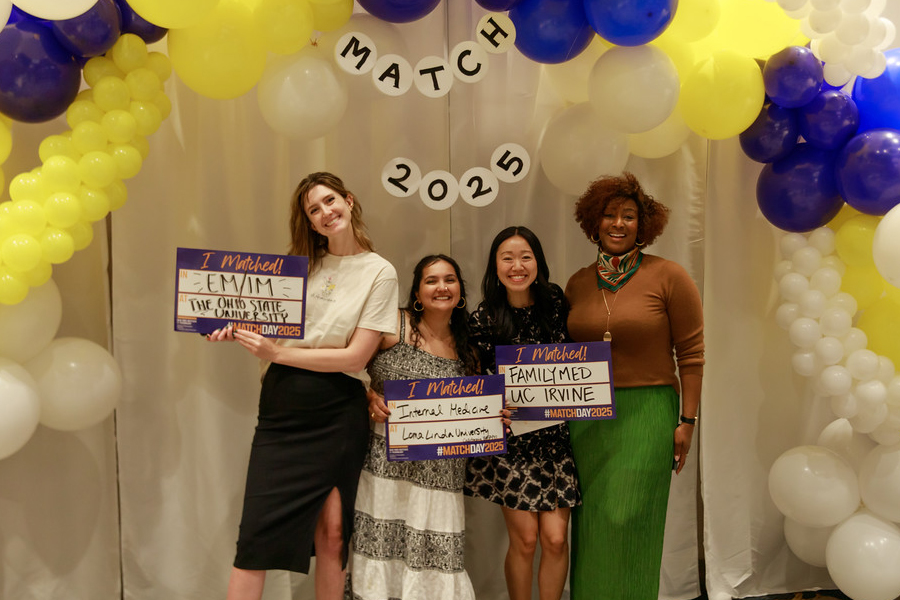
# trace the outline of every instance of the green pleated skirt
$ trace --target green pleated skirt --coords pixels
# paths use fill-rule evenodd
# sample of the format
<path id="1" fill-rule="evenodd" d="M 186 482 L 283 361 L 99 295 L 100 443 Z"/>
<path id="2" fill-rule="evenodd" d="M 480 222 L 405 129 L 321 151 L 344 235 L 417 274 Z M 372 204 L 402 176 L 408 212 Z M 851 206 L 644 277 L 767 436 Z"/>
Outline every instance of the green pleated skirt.
<path id="1" fill-rule="evenodd" d="M 673 462 L 673 435 L 678 416 L 679 398 L 672 386 L 649 386 L 636 388 L 615 388 L 617 418 L 611 420 L 569 421 L 571 440 L 582 496 L 582 505 L 573 509 L 570 585 L 571 600 L 657 600 L 658 593 L 666 513 Z"/>

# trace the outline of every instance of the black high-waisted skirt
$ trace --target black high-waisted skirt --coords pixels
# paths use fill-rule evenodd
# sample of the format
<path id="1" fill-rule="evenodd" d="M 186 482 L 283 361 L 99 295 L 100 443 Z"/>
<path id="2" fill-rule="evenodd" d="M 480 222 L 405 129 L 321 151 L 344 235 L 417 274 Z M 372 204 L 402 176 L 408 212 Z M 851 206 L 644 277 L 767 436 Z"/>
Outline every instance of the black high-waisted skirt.
<path id="1" fill-rule="evenodd" d="M 251 449 L 235 566 L 243 569 L 260 570 L 279 569 L 308 573 L 317 519 L 325 501 L 332 489 L 337 488 L 341 497 L 345 566 L 352 527 L 359 475 L 366 455 L 369 429 L 364 387 L 360 381 L 342 373 L 320 373 L 272 363 L 264 377 L 260 397 L 258 422 Z"/>

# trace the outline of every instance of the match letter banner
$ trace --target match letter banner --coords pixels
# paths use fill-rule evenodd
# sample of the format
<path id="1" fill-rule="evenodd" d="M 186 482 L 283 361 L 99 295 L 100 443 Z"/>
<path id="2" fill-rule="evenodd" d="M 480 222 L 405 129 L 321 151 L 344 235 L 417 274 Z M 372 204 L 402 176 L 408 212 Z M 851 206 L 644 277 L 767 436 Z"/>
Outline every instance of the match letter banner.
<path id="1" fill-rule="evenodd" d="M 578 420 L 611 419 L 616 417 L 613 389 L 610 342 L 588 342 L 582 343 L 496 346 L 497 373 L 504 376 L 507 409 L 511 411 L 511 420 Z"/>
<path id="2" fill-rule="evenodd" d="M 277 255 L 182 248 L 177 248 L 176 267 L 175 331 L 206 334 L 231 324 L 238 328 L 255 332 L 267 337 L 304 338 L 305 301 L 308 258 L 304 256 Z"/>
<path id="3" fill-rule="evenodd" d="M 388 461 L 424 460 L 488 455 L 506 452 L 506 433 L 501 418 L 504 394 L 503 376 L 489 375 L 435 379 L 403 380 L 389 380 L 384 383 L 385 401 L 392 414 L 385 424 Z"/>

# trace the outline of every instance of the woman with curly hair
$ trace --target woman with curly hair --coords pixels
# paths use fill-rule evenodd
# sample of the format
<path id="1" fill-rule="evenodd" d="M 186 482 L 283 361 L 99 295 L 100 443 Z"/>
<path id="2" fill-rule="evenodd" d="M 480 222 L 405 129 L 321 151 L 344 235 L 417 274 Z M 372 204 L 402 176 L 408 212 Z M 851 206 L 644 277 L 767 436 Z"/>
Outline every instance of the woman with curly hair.
<path id="1" fill-rule="evenodd" d="M 680 474 L 687 458 L 699 408 L 704 357 L 703 316 L 699 291 L 683 267 L 674 262 L 642 252 L 664 231 L 669 209 L 646 194 L 632 173 L 596 179 L 577 201 L 575 216 L 586 236 L 599 247 L 596 261 L 574 273 L 564 291 L 570 303 L 567 329 L 575 342 L 610 341 L 617 418 L 610 420 L 568 422 L 582 496 L 582 505 L 573 510 L 570 586 L 572 600 L 656 600 L 658 592 L 666 512 L 672 468 Z"/>

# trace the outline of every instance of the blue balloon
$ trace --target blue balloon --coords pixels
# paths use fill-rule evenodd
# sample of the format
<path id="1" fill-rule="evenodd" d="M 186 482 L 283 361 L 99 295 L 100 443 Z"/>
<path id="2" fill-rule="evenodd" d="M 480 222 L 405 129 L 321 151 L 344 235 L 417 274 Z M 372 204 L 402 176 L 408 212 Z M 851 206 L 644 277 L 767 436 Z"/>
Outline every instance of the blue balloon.
<path id="1" fill-rule="evenodd" d="M 113 46 L 121 34 L 121 15 L 119 9 L 114 0 L 98 0 L 92 7 L 80 15 L 70 19 L 52 21 L 50 27 L 60 44 L 76 57 L 91 57 L 103 54 Z"/>
<path id="2" fill-rule="evenodd" d="M 809 48 L 798 46 L 790 46 L 771 56 L 766 62 L 763 72 L 763 78 L 766 93 L 773 102 L 788 108 L 796 108 L 806 104 L 816 97 L 822 86 L 824 73 L 822 63 L 817 59 Z"/>
<path id="3" fill-rule="evenodd" d="M 590 43 L 594 36 L 594 32 L 587 21 L 581 0 L 521 0 L 507 13 L 516 28 L 515 47 L 528 58 L 540 63 L 553 64 L 565 62 L 580 54 Z"/>
<path id="4" fill-rule="evenodd" d="M 638 46 L 650 42 L 664 32 L 674 17 L 677 6 L 677 0 L 582 0 L 588 21 L 596 33 L 609 42 L 621 46 Z"/>
<path id="5" fill-rule="evenodd" d="M 852 138 L 840 152 L 835 166 L 839 192 L 848 204 L 862 213 L 873 215 L 884 215 L 900 202 L 900 131 L 889 129 L 876 129 L 861 133 Z"/>
<path id="6" fill-rule="evenodd" d="M 854 83 L 851 94 L 858 108 L 860 120 L 859 133 L 872 129 L 887 128 L 900 130 L 900 48 L 896 48 L 885 51 L 886 65 L 885 71 L 879 76 L 871 79 L 857 76 Z"/>
<path id="7" fill-rule="evenodd" d="M 120 10 L 122 23 L 121 28 L 123 33 L 131 33 L 137 35 L 148 44 L 161 40 L 167 33 L 167 29 L 156 25 L 147 21 L 135 12 L 125 0 L 115 0 Z"/>
<path id="8" fill-rule="evenodd" d="M 769 103 L 762 108 L 755 122 L 739 135 L 739 140 L 744 153 L 753 160 L 758 162 L 769 163 L 787 156 L 795 146 L 798 140 L 799 130 L 795 110 L 782 107 L 773 103 Z"/>
<path id="9" fill-rule="evenodd" d="M 826 90 L 821 92 L 810 102 L 797 110 L 800 133 L 807 142 L 816 146 L 830 150 L 836 150 L 840 148 L 856 133 L 859 122 L 859 113 L 855 103 L 847 94 L 836 90 Z"/>
<path id="10" fill-rule="evenodd" d="M 63 114 L 77 95 L 81 80 L 81 70 L 73 55 L 63 48 L 49 28 L 26 18 L 15 23 L 6 25 L 0 32 L 0 112 L 15 120 L 25 122 L 43 122 Z"/>
<path id="11" fill-rule="evenodd" d="M 764 167 L 758 176 L 756 192 L 758 206 L 766 219 L 780 229 L 792 232 L 806 232 L 825 225 L 838 213 L 843 204 L 835 183 L 834 167 L 835 153 L 800 142 L 787 156 Z"/>
<path id="12" fill-rule="evenodd" d="M 358 4 L 373 16 L 381 20 L 394 23 L 408 23 L 419 19 L 431 13 L 441 0 L 358 0 Z"/>
<path id="13" fill-rule="evenodd" d="M 505 11 L 509 10 L 521 0 L 476 0 L 476 3 L 487 10 L 496 11 Z"/>

